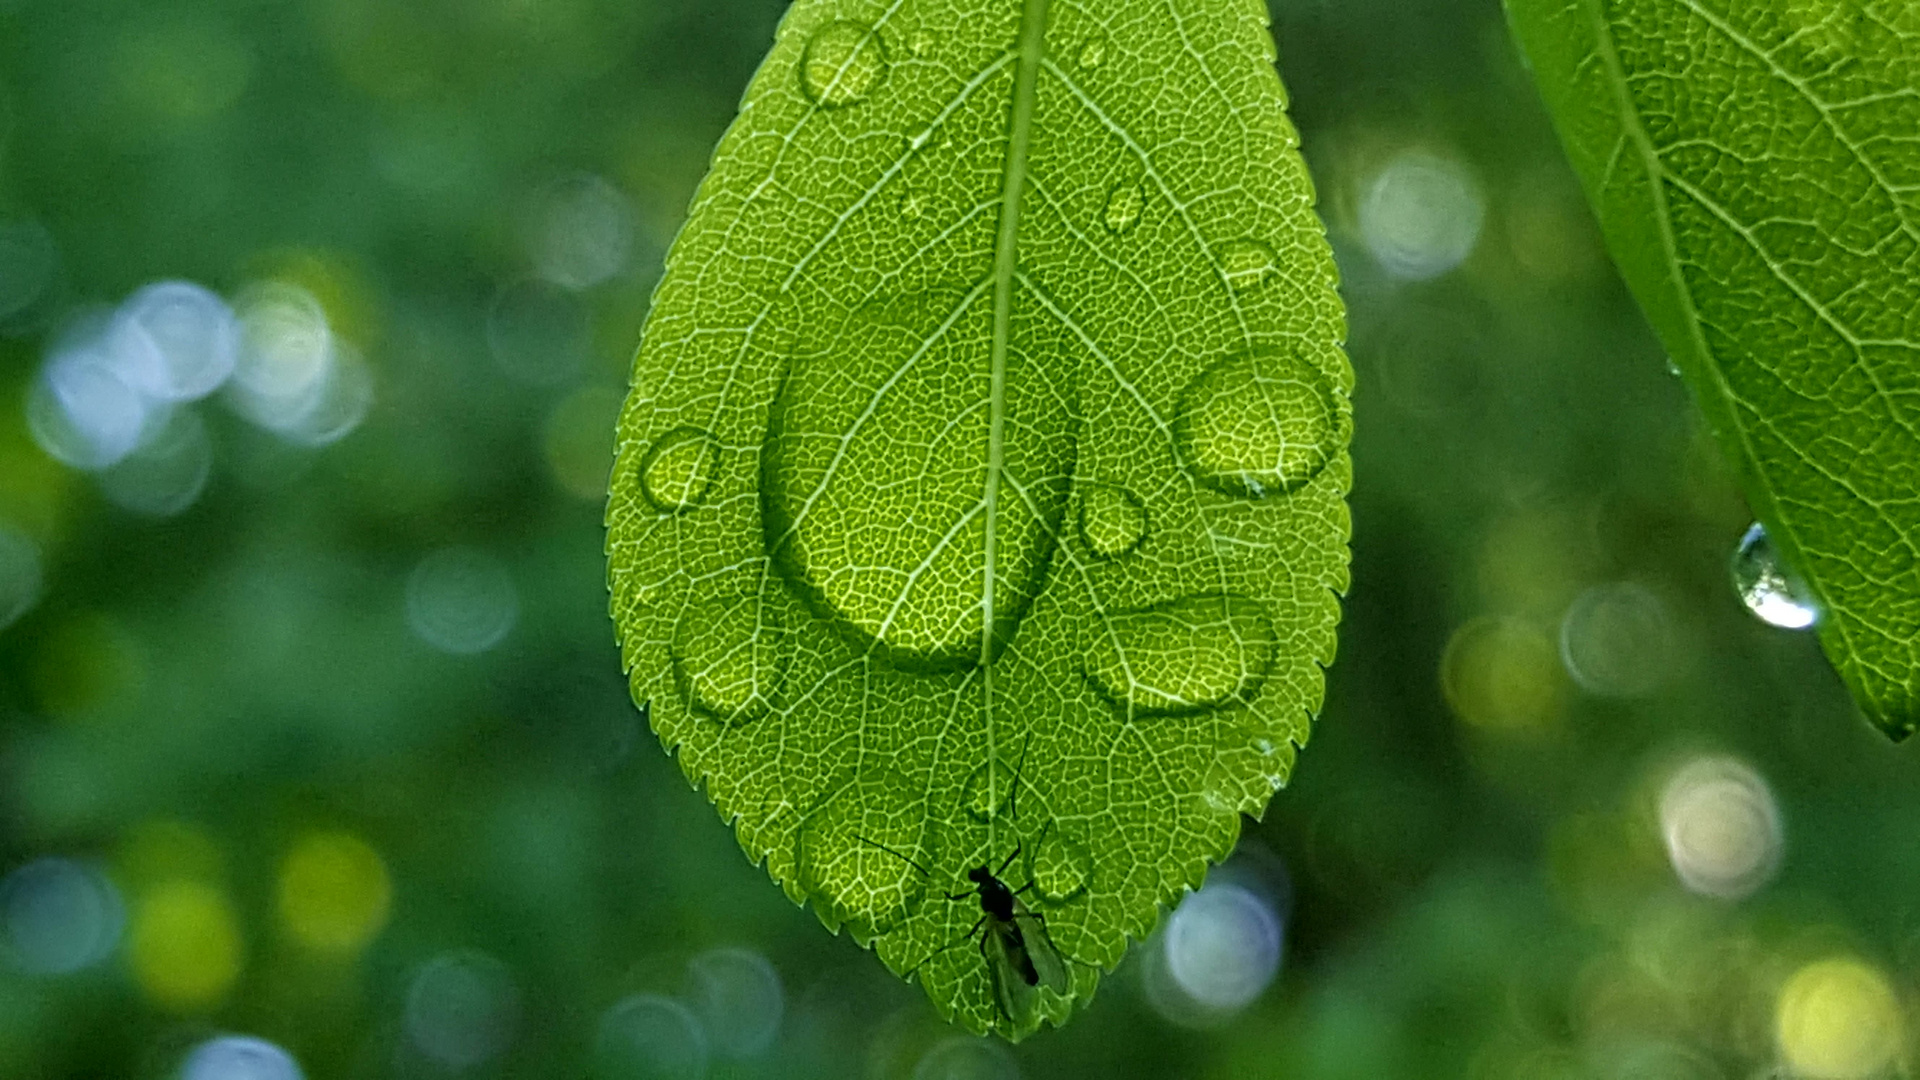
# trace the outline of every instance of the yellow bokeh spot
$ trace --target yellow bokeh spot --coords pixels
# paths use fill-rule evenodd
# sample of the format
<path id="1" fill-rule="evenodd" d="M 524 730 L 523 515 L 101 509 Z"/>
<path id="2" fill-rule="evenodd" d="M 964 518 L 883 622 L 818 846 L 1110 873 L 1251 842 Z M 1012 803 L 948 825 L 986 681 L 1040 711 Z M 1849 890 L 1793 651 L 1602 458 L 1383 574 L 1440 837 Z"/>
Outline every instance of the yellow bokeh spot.
<path id="1" fill-rule="evenodd" d="M 1782 989 L 1777 1003 L 1776 1032 L 1782 1053 L 1796 1075 L 1823 1080 L 1849 1080 L 1877 1074 L 1895 1062 L 1904 1040 L 1901 1010 L 1891 985 L 1879 971 L 1856 960 L 1839 958 L 1810 963 L 1795 973 Z"/>
<path id="2" fill-rule="evenodd" d="M 282 862 L 279 881 L 279 912 L 287 931 L 296 941 L 319 952 L 350 953 L 360 950 L 384 928 L 390 910 L 391 886 L 386 867 L 375 850 L 357 837 L 343 832 L 312 832 L 299 839 Z"/>
<path id="3" fill-rule="evenodd" d="M 242 967 L 243 947 L 235 913 L 224 894 L 210 885 L 188 879 L 158 884 L 139 899 L 130 928 L 129 959 L 137 984 L 152 1003 L 171 1011 L 186 1013 L 205 1011 L 219 1004 L 233 987 Z"/>
<path id="4" fill-rule="evenodd" d="M 1441 681 L 1447 701 L 1464 721 L 1485 729 L 1511 731 L 1538 730 L 1548 726 L 1558 718 L 1563 685 L 1557 650 L 1544 633 L 1520 618 L 1484 616 L 1462 625 L 1450 639 L 1441 664 Z"/>

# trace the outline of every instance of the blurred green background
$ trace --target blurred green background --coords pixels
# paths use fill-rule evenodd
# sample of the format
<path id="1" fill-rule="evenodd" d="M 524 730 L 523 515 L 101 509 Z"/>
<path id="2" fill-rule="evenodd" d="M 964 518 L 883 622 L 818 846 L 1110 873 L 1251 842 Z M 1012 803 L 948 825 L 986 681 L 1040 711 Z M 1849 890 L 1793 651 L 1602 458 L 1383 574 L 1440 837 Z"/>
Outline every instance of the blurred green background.
<path id="1" fill-rule="evenodd" d="M 850 1077 L 946 1080 L 1070 1076 L 1615 1079 L 1907 1076 L 1920 984 L 1920 792 L 1912 752 L 1869 731 L 1806 633 L 1770 625 L 1743 606 L 1728 569 L 1750 516 L 1604 253 L 1492 0 L 1275 0 L 1281 60 L 1342 268 L 1360 382 L 1353 584 L 1327 708 L 1294 779 L 1213 882 L 1128 958 L 1084 1016 L 1017 1047 L 955 1037 L 919 994 L 774 889 L 662 753 L 626 697 L 607 618 L 600 518 L 614 412 L 664 250 L 784 6 L 759 0 L 0 0 L 0 1077 Z M 1805 618 L 1764 579 L 1749 599 L 1777 624 Z"/>

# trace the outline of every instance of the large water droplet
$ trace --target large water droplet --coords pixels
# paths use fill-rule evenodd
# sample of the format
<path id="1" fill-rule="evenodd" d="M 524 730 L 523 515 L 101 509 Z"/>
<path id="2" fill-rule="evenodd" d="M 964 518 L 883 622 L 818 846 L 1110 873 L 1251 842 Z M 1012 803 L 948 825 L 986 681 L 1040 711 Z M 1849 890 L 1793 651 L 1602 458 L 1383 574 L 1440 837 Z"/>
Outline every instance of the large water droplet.
<path id="1" fill-rule="evenodd" d="M 1770 540 L 1763 526 L 1756 522 L 1744 535 L 1733 558 L 1731 570 L 1734 585 L 1744 603 L 1758 617 L 1773 626 L 1789 629 L 1803 629 L 1813 626 L 1820 616 L 1820 606 L 1807 585 L 1784 562 Z"/>
<path id="2" fill-rule="evenodd" d="M 1119 706 L 1137 715 L 1193 713 L 1212 706 L 1250 699 L 1268 670 L 1275 643 L 1274 629 L 1261 603 L 1246 597 L 1218 594 L 1189 597 L 1149 609 L 1112 615 L 1097 630 L 1086 660 L 1086 672 L 1096 689 Z"/>
<path id="3" fill-rule="evenodd" d="M 766 714 L 782 687 L 786 666 L 785 622 L 776 606 L 763 603 L 758 595 L 704 598 L 690 607 L 680 622 L 673 645 L 674 673 L 694 709 L 728 724 L 745 724 Z"/>
<path id="4" fill-rule="evenodd" d="M 1274 279 L 1277 274 L 1277 255 L 1271 246 L 1258 240 L 1242 239 L 1227 244 L 1220 252 L 1221 273 L 1227 284 L 1235 292 L 1244 292 L 1256 289 Z"/>
<path id="5" fill-rule="evenodd" d="M 642 493 L 657 509 L 669 513 L 682 512 L 699 506 L 713 484 L 717 454 L 714 441 L 708 433 L 691 427 L 681 427 L 669 432 L 658 440 L 648 454 L 641 468 Z"/>
<path id="6" fill-rule="evenodd" d="M 1255 498 L 1294 490 L 1320 472 L 1334 454 L 1344 426 L 1328 384 L 1319 371 L 1294 354 L 1263 350 L 1240 354 L 1221 361 L 1195 379 L 1183 394 L 1175 431 L 1185 460 L 1202 482 L 1224 493 Z"/>
<path id="7" fill-rule="evenodd" d="M 853 21 L 835 21 L 816 32 L 804 50 L 800 71 L 802 86 L 808 97 L 824 108 L 844 107 L 864 99 L 884 77 L 889 62 L 882 41 L 869 27 Z"/>
<path id="8" fill-rule="evenodd" d="M 1141 542 L 1147 527 L 1147 514 L 1142 502 L 1133 492 L 1121 487 L 1104 484 L 1088 484 L 1081 493 L 1080 525 L 1083 537 L 1088 547 L 1094 554 L 1103 558 L 1115 558 L 1130 552 Z"/>
<path id="9" fill-rule="evenodd" d="M 1059 902 L 1072 898 L 1086 888 L 1093 869 L 1092 859 L 1085 845 L 1071 838 L 1059 827 L 1050 828 L 1034 854 L 1031 866 L 1032 878 L 1039 893 L 1048 901 Z"/>
<path id="10" fill-rule="evenodd" d="M 927 878 L 923 868 L 934 862 L 921 845 L 921 833 L 881 804 L 863 802 L 860 789 L 848 787 L 808 814 L 795 842 L 802 889 L 815 900 L 819 912 L 829 924 L 844 923 L 861 942 L 898 924 L 926 889 Z"/>
<path id="11" fill-rule="evenodd" d="M 1108 50 L 1108 39 L 1103 35 L 1097 35 L 1088 39 L 1083 45 L 1078 55 L 1078 62 L 1081 67 L 1089 70 L 1097 68 L 1104 63 Z"/>
<path id="12" fill-rule="evenodd" d="M 1121 182 L 1111 190 L 1104 210 L 1103 219 L 1106 228 L 1115 235 L 1122 235 L 1132 230 L 1141 218 L 1145 205 L 1145 194 L 1140 184 L 1132 182 Z"/>
<path id="13" fill-rule="evenodd" d="M 1011 800 L 1014 773 L 1002 761 L 992 760 L 976 768 L 967 780 L 963 794 L 963 805 L 970 816 L 981 822 L 989 821 L 1008 805 Z"/>

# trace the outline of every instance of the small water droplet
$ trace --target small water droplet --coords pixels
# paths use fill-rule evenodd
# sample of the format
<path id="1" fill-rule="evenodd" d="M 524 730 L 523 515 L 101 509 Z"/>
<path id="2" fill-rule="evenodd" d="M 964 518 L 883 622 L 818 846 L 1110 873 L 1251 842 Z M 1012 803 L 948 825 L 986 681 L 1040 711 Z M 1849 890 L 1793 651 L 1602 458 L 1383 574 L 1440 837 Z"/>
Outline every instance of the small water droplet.
<path id="1" fill-rule="evenodd" d="M 907 137 L 907 145 L 909 152 L 919 151 L 930 141 L 933 129 L 928 127 L 920 130 L 916 133 Z"/>
<path id="2" fill-rule="evenodd" d="M 1270 755 L 1275 751 L 1276 747 L 1275 743 L 1269 739 L 1263 737 L 1257 738 L 1253 741 L 1253 747 L 1258 753 L 1264 756 Z"/>
<path id="3" fill-rule="evenodd" d="M 682 618 L 673 641 L 674 673 L 684 693 L 695 710 L 727 724 L 744 724 L 765 715 L 780 692 L 786 670 L 785 623 L 778 609 L 755 596 L 709 597 L 693 604 Z"/>
<path id="4" fill-rule="evenodd" d="M 893 927 L 903 918 L 926 889 L 927 877 L 917 866 L 930 866 L 934 862 L 921 843 L 921 834 L 880 805 L 862 801 L 860 789 L 848 787 L 807 814 L 796 838 L 795 854 L 801 885 L 829 925 L 846 924 L 858 940 L 864 941 Z"/>
<path id="5" fill-rule="evenodd" d="M 995 759 L 977 767 L 967 780 L 963 795 L 963 805 L 970 816 L 981 822 L 992 820 L 1011 800 L 1014 772 Z"/>
<path id="6" fill-rule="evenodd" d="M 1145 206 L 1145 194 L 1140 184 L 1132 182 L 1122 182 L 1111 189 L 1104 211 L 1103 219 L 1107 230 L 1116 235 L 1123 235 L 1131 230 L 1139 221 Z"/>
<path id="7" fill-rule="evenodd" d="M 1089 549 L 1097 556 L 1110 559 L 1129 554 L 1141 541 L 1147 528 L 1147 513 L 1141 501 L 1131 490 L 1107 484 L 1089 484 L 1083 489 L 1080 517 L 1081 533 Z"/>
<path id="8" fill-rule="evenodd" d="M 1032 878 L 1039 893 L 1047 900 L 1056 903 L 1070 899 L 1086 888 L 1093 869 L 1092 859 L 1085 845 L 1071 838 L 1066 831 L 1057 826 L 1050 828 L 1034 854 L 1031 866 Z"/>
<path id="9" fill-rule="evenodd" d="M 1226 494 L 1256 498 L 1293 491 L 1318 474 L 1332 458 L 1344 436 L 1344 421 L 1326 380 L 1317 369 L 1295 354 L 1258 350 L 1229 357 L 1198 376 L 1183 393 L 1175 434 L 1186 462 L 1204 484 Z"/>
<path id="10" fill-rule="evenodd" d="M 885 48 L 880 38 L 867 26 L 853 21 L 835 21 L 816 32 L 807 44 L 802 57 L 800 71 L 802 88 L 809 98 L 825 109 L 851 105 L 865 98 L 884 77 L 888 64 Z"/>
<path id="11" fill-rule="evenodd" d="M 932 33 L 923 29 L 914 32 L 910 38 L 908 47 L 911 54 L 916 57 L 924 57 L 932 51 L 936 43 L 936 39 Z"/>
<path id="12" fill-rule="evenodd" d="M 1086 660 L 1086 674 L 1100 693 L 1135 716 L 1194 713 L 1219 704 L 1250 699 L 1269 668 L 1275 643 L 1274 630 L 1263 606 L 1253 599 L 1229 594 L 1192 596 L 1148 609 L 1111 615 L 1096 632 Z"/>
<path id="13" fill-rule="evenodd" d="M 1670 375 L 1677 377 L 1682 376 L 1682 369 L 1676 360 L 1669 355 L 1666 361 L 1667 369 Z"/>
<path id="14" fill-rule="evenodd" d="M 1096 35 L 1085 42 L 1078 55 L 1078 62 L 1081 67 L 1089 70 L 1097 68 L 1102 65 L 1106 58 L 1108 49 L 1108 39 L 1103 35 Z"/>
<path id="15" fill-rule="evenodd" d="M 690 427 L 679 427 L 662 436 L 648 453 L 641 467 L 641 486 L 645 498 L 659 510 L 668 513 L 684 512 L 698 506 L 707 495 L 713 483 L 717 454 L 713 438 L 706 432 Z"/>
<path id="16" fill-rule="evenodd" d="M 1820 616 L 1820 606 L 1807 585 L 1781 558 L 1762 525 L 1756 523 L 1743 536 L 1732 561 L 1732 580 L 1741 599 L 1756 616 L 1773 626 L 1788 629 L 1803 629 L 1813 626 Z"/>
<path id="17" fill-rule="evenodd" d="M 1235 292 L 1246 292 L 1265 285 L 1277 276 L 1277 255 L 1272 247 L 1258 240 L 1242 239 L 1227 244 L 1220 252 L 1221 273 L 1229 288 Z"/>
<path id="18" fill-rule="evenodd" d="M 909 188 L 902 193 L 900 200 L 900 212 L 903 217 L 910 219 L 919 219 L 925 215 L 927 208 L 927 195 L 915 189 Z"/>

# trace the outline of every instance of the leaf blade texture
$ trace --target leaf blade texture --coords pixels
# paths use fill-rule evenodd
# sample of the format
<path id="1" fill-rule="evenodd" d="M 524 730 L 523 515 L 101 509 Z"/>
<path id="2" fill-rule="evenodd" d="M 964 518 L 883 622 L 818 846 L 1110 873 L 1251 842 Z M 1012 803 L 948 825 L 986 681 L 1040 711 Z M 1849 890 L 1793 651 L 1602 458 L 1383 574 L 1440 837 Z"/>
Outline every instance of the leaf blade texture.
<path id="1" fill-rule="evenodd" d="M 1770 538 L 1807 582 L 1825 612 L 1818 632 L 1824 649 L 1869 719 L 1898 739 L 1920 725 L 1920 139 L 1920 8 L 1901 0 L 1507 0 L 1509 17 L 1616 261 L 1726 452 Z"/>
<path id="2" fill-rule="evenodd" d="M 1320 703 L 1347 573 L 1351 369 L 1340 349 L 1345 320 L 1259 6 L 1235 0 L 1151 4 L 1054 0 L 803 0 L 790 10 L 675 244 L 636 359 L 607 517 L 613 610 L 636 701 L 649 703 L 654 728 L 776 882 L 923 984 L 940 1013 L 971 1029 L 1022 1037 L 1044 1019 L 1057 1022 L 1236 838 L 1240 812 L 1259 813 L 1288 774 Z M 966 873 L 1019 852 L 1006 874 L 1071 968 L 1071 994 L 1045 993 L 1017 1018 L 998 1003 Z"/>

